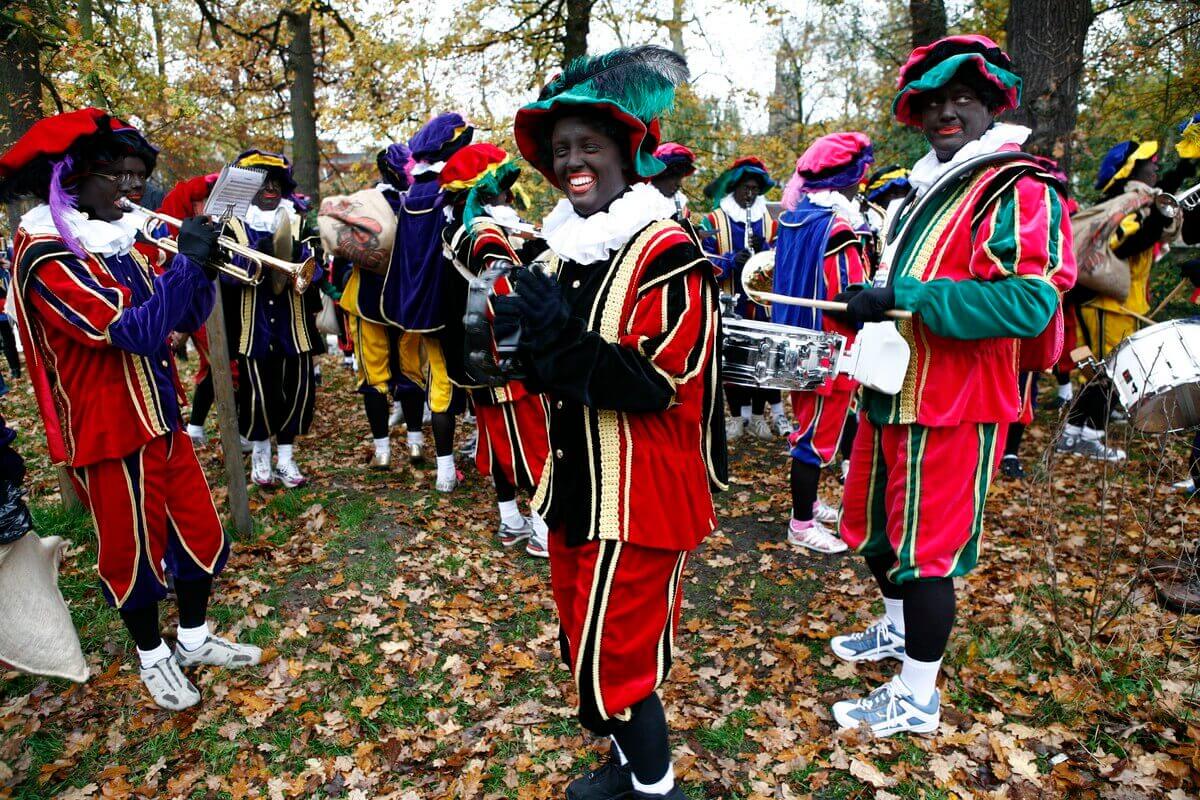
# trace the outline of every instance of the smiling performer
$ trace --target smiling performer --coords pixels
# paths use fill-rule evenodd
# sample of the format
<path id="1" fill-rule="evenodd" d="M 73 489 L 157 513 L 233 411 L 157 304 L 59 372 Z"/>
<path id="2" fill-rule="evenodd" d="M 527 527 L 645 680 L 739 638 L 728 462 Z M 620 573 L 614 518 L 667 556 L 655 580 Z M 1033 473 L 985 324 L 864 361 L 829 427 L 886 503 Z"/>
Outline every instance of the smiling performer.
<path id="1" fill-rule="evenodd" d="M 450 156 L 440 174 L 440 183 L 451 202 L 452 218 L 442 234 L 446 250 L 455 262 L 446 280 L 446 325 L 442 338 L 450 377 L 457 386 L 468 388 L 479 431 L 476 464 L 482 475 L 493 477 L 500 516 L 497 538 L 503 547 L 511 547 L 524 541 L 527 554 L 541 558 L 548 557 L 547 526 L 535 510 L 528 518 L 520 513 L 515 495 L 518 489 L 530 492 L 537 488 L 548 453 L 547 410 L 543 396 L 530 393 L 520 380 L 492 388 L 475 384 L 465 372 L 463 319 L 469 285 L 463 272 L 477 276 L 499 258 L 519 265 L 520 261 L 503 230 L 489 214 L 489 210 L 512 189 L 521 169 L 504 150 L 489 143 L 475 143 Z"/>
<path id="2" fill-rule="evenodd" d="M 863 698 L 835 703 L 832 711 L 839 726 L 867 725 L 876 735 L 936 731 L 940 718 L 939 669 L 955 617 L 954 577 L 970 573 L 978 561 L 985 499 L 999 458 L 1005 427 L 1019 417 L 1018 364 L 1038 353 L 1038 369 L 1052 365 L 1061 342 L 1061 294 L 1073 284 L 1075 272 L 1069 223 L 1060 186 L 1031 158 L 1018 151 L 1029 129 L 995 122 L 996 115 L 1018 105 L 1021 83 L 1007 55 L 985 36 L 953 36 L 914 50 L 901 71 L 893 112 L 900 122 L 923 130 L 932 150 L 915 164 L 909 178 L 923 202 L 901 209 L 901 222 L 912 226 L 901 239 L 889 242 L 888 284 L 843 293 L 837 299 L 849 302 L 847 322 L 882 322 L 884 311 L 897 307 L 915 312 L 913 320 L 894 323 L 913 351 L 901 391 L 893 397 L 866 389 L 844 495 L 841 533 L 844 540 L 864 556 L 883 594 L 886 616 L 863 632 L 832 638 L 833 652 L 847 660 L 903 659 L 900 675 Z M 952 174 L 958 178 L 932 189 L 938 179 Z M 1008 159 L 982 163 L 973 157 Z"/>
<path id="3" fill-rule="evenodd" d="M 124 158 L 133 155 L 152 172 L 157 154 L 138 131 L 101 110 L 90 108 L 38 121 L 0 160 L 0 198 L 33 195 L 43 201 L 23 216 L 16 235 L 15 298 L 27 362 L 53 462 L 68 466 L 76 492 L 93 515 L 98 543 L 98 570 L 105 599 L 117 609 L 137 646 L 141 678 L 157 705 L 176 710 L 198 703 L 201 695 L 180 668 L 203 663 L 230 667 L 257 664 L 262 653 L 256 648 L 211 636 L 205 618 L 213 581 L 226 562 L 230 548 L 190 440 L 183 431 L 168 336 L 174 330 L 193 331 L 203 323 L 214 301 L 213 272 L 207 265 L 218 235 L 213 224 L 200 216 L 184 220 L 177 239 L 180 252 L 159 277 L 133 246 L 140 224 L 127 220 L 121 207 Z M 163 562 L 174 576 L 179 615 L 177 646 L 173 653 L 159 636 L 158 602 L 168 594 Z"/>
<path id="4" fill-rule="evenodd" d="M 755 156 L 737 158 L 733 164 L 704 189 L 704 193 L 714 204 L 712 211 L 700 218 L 699 229 L 703 248 L 714 266 L 722 293 L 738 297 L 736 312 L 745 318 L 762 319 L 767 312 L 745 299 L 741 287 L 742 269 L 753 253 L 773 248 L 778 226 L 767 209 L 764 193 L 777 184 L 769 175 L 763 162 Z M 791 432 L 782 403 L 781 393 L 775 389 L 755 389 L 727 384 L 726 389 L 731 415 L 727 423 L 727 436 L 731 441 L 748 429 L 760 439 L 768 440 Z"/>
<path id="5" fill-rule="evenodd" d="M 688 78 L 684 59 L 660 47 L 644 46 L 575 60 L 515 117 L 515 138 L 522 155 L 566 196 L 547 216 L 541 229 L 554 255 L 547 270 L 517 270 L 514 294 L 494 300 L 498 323 L 522 322 L 521 353 L 534 382 L 550 399 L 550 457 L 535 500 L 550 529 L 551 581 L 559 618 L 562 654 L 576 681 L 580 723 L 595 734 L 612 736 L 611 760 L 602 768 L 569 784 L 567 798 L 684 798 L 674 781 L 664 709 L 656 690 L 669 670 L 688 554 L 716 527 L 710 484 L 724 480 L 724 446 L 715 350 L 718 332 L 717 292 L 710 265 L 689 235 L 672 218 L 676 205 L 646 181 L 664 168 L 652 154 L 660 136 L 658 116 L 672 104 L 675 87 Z"/>
<path id="6" fill-rule="evenodd" d="M 870 139 L 860 132 L 830 134 L 817 139 L 797 161 L 795 172 L 784 191 L 774 274 L 774 291 L 778 294 L 828 301 L 852 285 L 866 280 L 864 246 L 856 229 L 865 222 L 855 200 L 859 184 L 874 158 Z M 790 482 L 793 504 L 787 539 L 790 543 L 824 553 L 843 552 L 847 546 L 825 525 L 836 525 L 840 512 L 818 500 L 820 471 L 836 458 L 857 384 L 850 376 L 836 375 L 815 391 L 790 393 L 798 428 L 789 438 L 791 448 Z M 852 343 L 855 329 L 815 309 L 776 303 L 772 308 L 772 322 L 842 334 Z"/>

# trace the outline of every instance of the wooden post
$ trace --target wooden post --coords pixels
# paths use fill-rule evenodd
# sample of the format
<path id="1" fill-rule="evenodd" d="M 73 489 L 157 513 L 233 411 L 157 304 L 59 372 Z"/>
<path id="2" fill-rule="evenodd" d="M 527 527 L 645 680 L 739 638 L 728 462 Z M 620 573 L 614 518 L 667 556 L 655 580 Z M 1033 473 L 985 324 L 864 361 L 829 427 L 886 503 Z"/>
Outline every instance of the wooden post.
<path id="1" fill-rule="evenodd" d="M 218 278 L 215 303 L 207 324 L 210 372 L 213 379 L 215 402 L 224 460 L 230 509 L 236 530 L 243 538 L 251 535 L 253 527 L 249 506 L 246 475 L 242 455 L 234 391 L 230 366 L 230 348 L 227 335 L 220 282 Z"/>

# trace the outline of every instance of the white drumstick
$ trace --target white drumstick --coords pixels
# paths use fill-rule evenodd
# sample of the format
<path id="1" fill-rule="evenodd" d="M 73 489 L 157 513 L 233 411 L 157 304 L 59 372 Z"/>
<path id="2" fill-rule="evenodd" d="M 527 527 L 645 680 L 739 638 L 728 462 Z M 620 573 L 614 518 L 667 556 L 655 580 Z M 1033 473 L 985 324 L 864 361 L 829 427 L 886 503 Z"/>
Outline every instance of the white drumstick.
<path id="1" fill-rule="evenodd" d="M 766 292 L 754 291 L 751 299 L 760 299 L 768 302 L 808 307 L 832 311 L 846 311 L 848 307 L 845 303 L 796 297 Z M 892 319 L 905 320 L 913 318 L 912 312 L 905 310 L 894 309 L 885 312 L 885 316 Z"/>

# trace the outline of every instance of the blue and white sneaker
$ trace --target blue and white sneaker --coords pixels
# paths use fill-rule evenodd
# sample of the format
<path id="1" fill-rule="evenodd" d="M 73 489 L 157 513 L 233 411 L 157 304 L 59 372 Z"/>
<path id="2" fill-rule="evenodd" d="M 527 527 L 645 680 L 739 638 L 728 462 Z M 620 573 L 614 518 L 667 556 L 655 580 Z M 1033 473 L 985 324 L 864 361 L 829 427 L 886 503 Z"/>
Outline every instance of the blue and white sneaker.
<path id="1" fill-rule="evenodd" d="M 936 733 L 940 724 L 940 692 L 935 690 L 928 704 L 924 706 L 917 704 L 911 691 L 897 675 L 888 683 L 878 688 L 862 699 L 841 701 L 832 705 L 832 714 L 841 729 L 855 728 L 865 724 L 876 737 L 887 737 L 900 732 L 925 733 Z"/>
<path id="2" fill-rule="evenodd" d="M 877 661 L 886 658 L 902 659 L 905 654 L 905 637 L 885 616 L 863 631 L 852 634 L 833 637 L 830 642 L 831 648 L 837 656 L 847 661 Z"/>

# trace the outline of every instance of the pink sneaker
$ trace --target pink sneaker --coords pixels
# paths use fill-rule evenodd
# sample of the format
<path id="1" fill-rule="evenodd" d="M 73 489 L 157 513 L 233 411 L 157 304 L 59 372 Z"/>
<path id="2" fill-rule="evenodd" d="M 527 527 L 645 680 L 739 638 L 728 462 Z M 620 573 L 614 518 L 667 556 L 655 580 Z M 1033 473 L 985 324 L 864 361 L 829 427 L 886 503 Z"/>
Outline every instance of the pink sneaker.
<path id="1" fill-rule="evenodd" d="M 788 543 L 826 554 L 834 554 L 843 552 L 848 549 L 848 545 L 833 532 L 816 520 L 804 522 L 793 519 L 789 522 Z"/>

